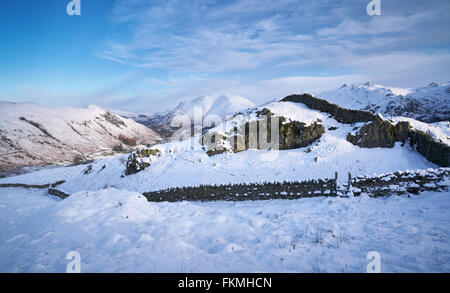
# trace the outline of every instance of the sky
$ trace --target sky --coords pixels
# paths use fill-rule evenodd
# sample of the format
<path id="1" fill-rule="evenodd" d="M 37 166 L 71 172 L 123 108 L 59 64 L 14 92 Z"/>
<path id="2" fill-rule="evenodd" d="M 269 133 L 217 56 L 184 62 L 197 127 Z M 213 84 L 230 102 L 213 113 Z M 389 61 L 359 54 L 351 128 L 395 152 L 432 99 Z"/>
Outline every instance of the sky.
<path id="1" fill-rule="evenodd" d="M 370 16 L 365 9 L 371 0 L 130 0 L 81 0 L 81 15 L 69 16 L 65 9 L 71 0 L 0 0 L 0 100 L 18 102 L 25 101 L 38 103 L 47 106 L 83 106 L 94 104 L 112 109 L 142 113 L 150 113 L 172 109 L 181 101 L 208 94 L 229 94 L 243 96 L 258 104 L 293 93 L 304 92 L 317 93 L 347 84 L 371 81 L 388 86 L 414 88 L 436 82 L 450 82 L 450 0 L 381 0 L 381 15 Z"/>

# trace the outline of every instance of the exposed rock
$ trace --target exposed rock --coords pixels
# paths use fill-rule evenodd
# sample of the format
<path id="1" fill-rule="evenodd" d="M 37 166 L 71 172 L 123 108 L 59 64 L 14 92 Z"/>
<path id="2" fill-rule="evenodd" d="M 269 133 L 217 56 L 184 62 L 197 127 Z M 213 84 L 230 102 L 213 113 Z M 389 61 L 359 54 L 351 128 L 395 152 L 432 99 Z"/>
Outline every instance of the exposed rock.
<path id="1" fill-rule="evenodd" d="M 449 158 L 450 150 L 449 146 L 435 140 L 430 135 L 417 130 L 412 129 L 408 121 L 400 122 L 395 125 L 370 112 L 359 110 L 354 110 L 342 108 L 325 100 L 320 99 L 308 94 L 301 95 L 292 95 L 280 100 L 283 102 L 291 102 L 302 103 L 312 109 L 328 113 L 339 122 L 344 123 L 372 122 L 362 127 L 357 134 L 349 134 L 346 139 L 352 143 L 361 147 L 373 148 L 376 147 L 386 147 L 390 148 L 394 147 L 395 142 L 404 142 L 409 139 L 411 146 L 413 147 L 428 160 L 442 167 L 448 167 L 450 164 Z M 408 103 L 409 111 L 413 111 L 417 105 L 413 103 Z"/>
<path id="2" fill-rule="evenodd" d="M 160 150 L 154 149 L 141 149 L 129 155 L 126 165 L 125 175 L 127 176 L 132 175 L 144 170 L 146 168 L 150 166 L 152 162 L 151 158 L 156 156 L 160 156 L 161 154 Z"/>
<path id="3" fill-rule="evenodd" d="M 89 160 L 83 156 L 79 154 L 78 154 L 76 155 L 75 155 L 72 161 L 72 164 L 75 166 L 86 164 L 91 162 L 93 161 Z"/>
<path id="4" fill-rule="evenodd" d="M 320 122 L 316 122 L 308 126 L 304 123 L 295 121 L 281 125 L 280 132 L 280 150 L 293 149 L 305 147 L 311 144 L 322 136 L 325 132 L 324 126 Z"/>
<path id="5" fill-rule="evenodd" d="M 87 175 L 91 173 L 93 169 L 92 165 L 90 165 L 82 172 L 86 175 Z"/>
<path id="6" fill-rule="evenodd" d="M 396 141 L 405 143 L 409 138 L 410 146 L 415 149 L 428 160 L 442 167 L 448 167 L 450 164 L 450 147 L 443 143 L 437 141 L 430 135 L 421 131 L 411 128 L 410 123 L 405 120 L 394 125 L 390 122 L 377 117 L 373 122 L 363 126 L 356 135 L 354 134 L 349 134 L 346 139 L 353 144 L 366 148 L 373 148 L 377 147 L 390 148 L 394 147 Z"/>
<path id="7" fill-rule="evenodd" d="M 65 199 L 71 195 L 69 194 L 68 194 L 60 190 L 54 188 L 50 188 L 47 192 L 48 194 L 56 196 L 62 199 Z"/>
<path id="8" fill-rule="evenodd" d="M 201 143 L 206 147 L 208 156 L 211 156 L 228 152 L 232 152 L 236 153 L 250 149 L 257 149 L 261 150 L 269 148 L 283 150 L 294 149 L 308 146 L 322 136 L 326 132 L 321 120 L 319 120 L 310 125 L 297 121 L 289 121 L 284 117 L 276 116 L 269 109 L 264 109 L 256 114 L 258 118 L 264 116 L 264 118 L 247 122 L 239 126 L 236 131 L 230 131 L 224 134 L 213 132 L 207 132 L 203 135 Z M 278 128 L 279 137 L 276 142 L 272 142 L 272 125 L 276 124 L 275 119 L 278 119 Z M 267 128 L 267 138 L 260 137 L 260 128 Z M 258 134 L 256 138 L 250 139 L 250 128 Z"/>
<path id="9" fill-rule="evenodd" d="M 410 145 L 414 148 L 428 160 L 440 166 L 445 167 L 450 167 L 450 147 L 444 143 L 438 142 L 432 137 L 428 134 L 418 130 L 414 130 L 409 132 Z"/>
<path id="10" fill-rule="evenodd" d="M 357 145 L 364 148 L 375 148 L 377 147 L 390 148 L 394 147 L 396 141 L 400 141 L 396 139 L 396 127 L 389 122 L 378 117 L 371 123 L 362 126 L 358 133 L 355 135 L 350 133 L 347 137 L 347 140 L 353 144 Z M 403 125 L 398 127 L 399 132 L 403 126 Z M 408 133 L 406 129 L 406 137 Z M 409 128 L 409 122 L 408 125 Z"/>
<path id="11" fill-rule="evenodd" d="M 139 158 L 143 158 L 148 157 L 159 155 L 161 154 L 160 150 L 156 149 L 139 149 L 141 150 L 137 150 L 136 153 Z"/>
<path id="12" fill-rule="evenodd" d="M 400 121 L 402 122 L 398 122 L 395 126 L 395 137 L 396 141 L 404 142 L 408 139 L 411 128 L 410 123 L 406 121 Z"/>
<path id="13" fill-rule="evenodd" d="M 101 115 L 105 120 L 119 128 L 123 127 L 127 127 L 126 126 L 125 122 L 120 119 L 120 118 L 113 114 L 109 111 L 105 111 L 105 114 Z"/>

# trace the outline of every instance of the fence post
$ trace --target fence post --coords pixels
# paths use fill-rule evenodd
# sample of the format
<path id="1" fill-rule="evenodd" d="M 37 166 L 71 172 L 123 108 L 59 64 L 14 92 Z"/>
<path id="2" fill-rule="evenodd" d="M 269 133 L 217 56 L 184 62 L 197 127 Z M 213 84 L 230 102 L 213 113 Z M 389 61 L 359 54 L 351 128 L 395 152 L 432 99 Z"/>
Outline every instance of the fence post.
<path id="1" fill-rule="evenodd" d="M 352 182 L 351 181 L 352 179 L 351 174 L 352 173 L 348 172 L 348 180 L 347 193 L 351 193 L 350 192 L 352 186 Z"/>
<path id="2" fill-rule="evenodd" d="M 335 182 L 334 187 L 334 194 L 336 197 L 338 193 L 337 192 L 337 187 L 338 183 L 337 185 L 338 176 L 338 172 L 336 171 L 335 172 L 335 173 L 334 184 Z"/>

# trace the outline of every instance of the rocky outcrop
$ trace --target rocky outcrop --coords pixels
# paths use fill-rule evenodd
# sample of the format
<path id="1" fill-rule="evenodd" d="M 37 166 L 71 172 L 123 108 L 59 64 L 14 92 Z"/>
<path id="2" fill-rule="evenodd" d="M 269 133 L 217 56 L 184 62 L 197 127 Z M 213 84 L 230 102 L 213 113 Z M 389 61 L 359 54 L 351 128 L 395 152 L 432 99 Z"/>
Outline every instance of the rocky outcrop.
<path id="1" fill-rule="evenodd" d="M 378 147 L 387 148 L 391 148 L 395 146 L 395 142 L 399 141 L 404 142 L 408 137 L 410 127 L 409 122 L 400 122 L 395 125 L 378 117 L 372 122 L 363 126 L 362 126 L 357 134 L 349 134 L 346 139 L 353 144 L 366 148 L 374 148 Z"/>
<path id="2" fill-rule="evenodd" d="M 236 153 L 250 149 L 256 149 L 260 150 L 269 149 L 274 149 L 283 150 L 294 149 L 308 146 L 321 137 L 325 132 L 325 128 L 320 120 L 308 125 L 306 123 L 298 121 L 289 121 L 284 117 L 275 115 L 267 109 L 264 109 L 257 114 L 258 120 L 249 121 L 237 127 L 237 131 L 230 131 L 224 134 L 220 133 L 207 131 L 202 137 L 201 143 L 207 151 L 207 155 L 211 156 L 228 152 L 232 152 Z M 261 137 L 261 128 L 267 128 L 267 138 Z M 250 130 L 255 131 L 257 135 L 252 140 L 250 137 Z M 278 132 L 273 132 L 272 127 L 278 124 Z M 279 134 L 278 139 L 271 136 L 275 133 Z"/>
<path id="3" fill-rule="evenodd" d="M 393 148 L 396 142 L 400 142 L 404 143 L 409 139 L 410 146 L 422 155 L 428 160 L 442 167 L 448 167 L 450 164 L 449 154 L 450 156 L 450 147 L 443 143 L 437 141 L 430 135 L 421 131 L 412 128 L 409 122 L 405 121 L 399 122 L 395 125 L 389 121 L 377 117 L 374 121 L 361 127 L 357 134 L 349 134 L 346 139 L 353 144 L 366 148 L 374 148 L 378 147 L 389 148 Z"/>
<path id="4" fill-rule="evenodd" d="M 318 139 L 325 133 L 325 129 L 321 121 L 314 122 L 312 125 L 306 125 L 305 123 L 294 121 L 281 125 L 280 130 L 280 150 L 294 149 L 299 148 L 305 147 L 310 145 Z"/>
<path id="5" fill-rule="evenodd" d="M 159 150 L 155 149 L 141 149 L 129 155 L 126 164 L 125 176 L 127 176 L 135 174 L 143 170 L 151 165 L 154 158 L 157 157 L 161 156 L 161 152 Z"/>
<path id="6" fill-rule="evenodd" d="M 415 148 L 417 152 L 418 152 L 422 155 L 428 160 L 442 167 L 450 167 L 450 147 L 446 144 L 436 141 L 433 137 L 426 133 L 416 130 L 412 130 L 414 131 L 409 131 L 409 139 L 411 147 Z"/>

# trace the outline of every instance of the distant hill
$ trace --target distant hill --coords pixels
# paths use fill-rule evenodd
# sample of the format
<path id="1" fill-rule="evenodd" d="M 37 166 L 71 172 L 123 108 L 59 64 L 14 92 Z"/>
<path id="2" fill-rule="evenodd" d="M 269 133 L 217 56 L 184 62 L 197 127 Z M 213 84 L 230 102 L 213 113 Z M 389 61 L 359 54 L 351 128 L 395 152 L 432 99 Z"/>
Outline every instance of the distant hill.
<path id="1" fill-rule="evenodd" d="M 92 105 L 85 108 L 48 108 L 32 103 L 22 103 L 0 102 L 0 170 L 12 169 L 23 166 L 39 166 L 49 164 L 72 162 L 76 156 L 81 160 L 100 155 L 110 154 L 113 147 L 125 143 L 134 144 L 134 139 L 137 143 L 148 144 L 153 144 L 161 139 L 159 135 L 150 129 L 130 119 L 126 119 L 115 115 L 105 109 Z"/>
<path id="2" fill-rule="evenodd" d="M 211 95 L 201 96 L 191 100 L 180 103 L 177 107 L 170 111 L 146 115 L 148 114 L 138 114 L 122 112 L 115 112 L 119 115 L 126 118 L 132 119 L 149 127 L 161 134 L 162 136 L 169 137 L 173 133 L 174 129 L 170 126 L 173 118 L 178 115 L 186 115 L 192 121 L 194 121 L 194 110 L 200 111 L 202 119 L 210 115 L 216 115 L 223 119 L 229 114 L 231 114 L 247 108 L 255 106 L 255 104 L 246 98 L 239 96 L 224 94 L 219 95 Z"/>

